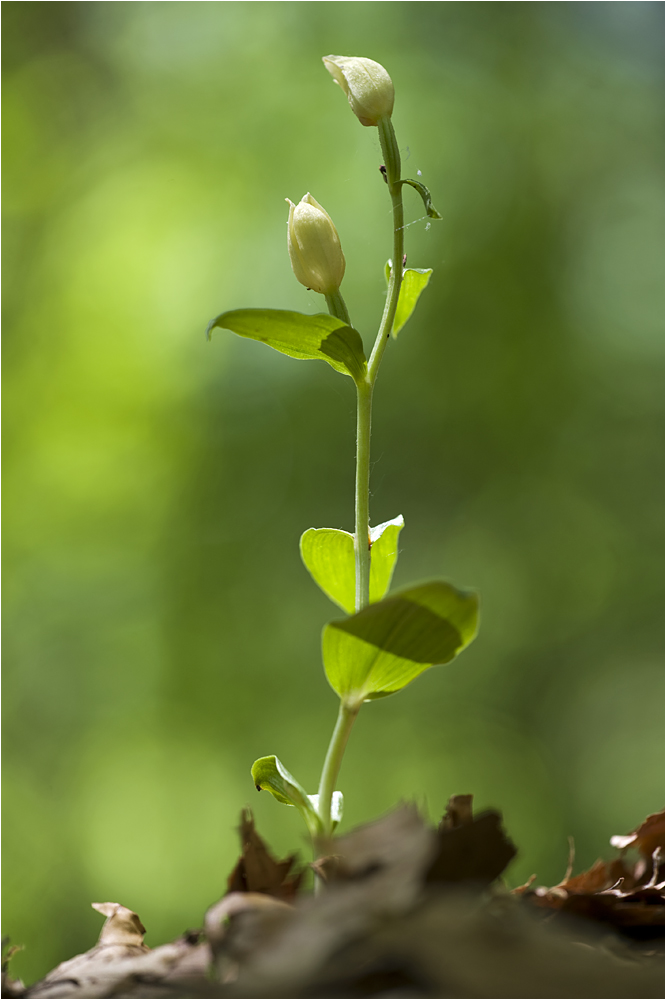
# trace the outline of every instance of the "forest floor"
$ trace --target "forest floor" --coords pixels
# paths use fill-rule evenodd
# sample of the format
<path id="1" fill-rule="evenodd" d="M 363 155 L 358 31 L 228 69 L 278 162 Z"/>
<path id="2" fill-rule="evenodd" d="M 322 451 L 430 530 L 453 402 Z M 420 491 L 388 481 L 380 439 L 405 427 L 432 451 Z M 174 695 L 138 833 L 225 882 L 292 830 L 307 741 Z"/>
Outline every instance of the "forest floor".
<path id="1" fill-rule="evenodd" d="M 227 894 L 205 914 L 202 929 L 188 931 L 178 940 L 150 950 L 143 943 L 144 928 L 136 914 L 118 903 L 92 904 L 107 918 L 96 946 L 59 966 L 28 989 L 10 976 L 11 946 L 4 951 L 2 996 L 13 998 L 494 998 L 663 998 L 664 858 L 664 812 L 649 816 L 633 833 L 610 838 L 618 854 L 612 861 L 598 861 L 587 871 L 573 876 L 573 860 L 559 886 L 538 886 L 535 879 L 509 892 L 499 878 L 516 852 L 495 810 L 472 815 L 472 796 L 454 796 L 438 828 L 428 825 L 413 805 L 403 805 L 382 818 L 320 846 L 320 860 L 313 866 L 320 890 L 314 895 L 303 887 L 306 870 L 298 868 L 295 857 L 277 861 L 255 829 L 251 812 L 243 812 L 240 825 L 241 857 L 229 877 Z"/>

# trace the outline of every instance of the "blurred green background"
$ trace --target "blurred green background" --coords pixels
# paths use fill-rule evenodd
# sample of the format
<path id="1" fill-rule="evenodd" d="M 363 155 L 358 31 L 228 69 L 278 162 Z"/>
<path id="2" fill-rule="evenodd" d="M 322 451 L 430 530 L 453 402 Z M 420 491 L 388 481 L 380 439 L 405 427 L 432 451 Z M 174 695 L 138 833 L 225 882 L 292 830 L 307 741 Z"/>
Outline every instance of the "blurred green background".
<path id="1" fill-rule="evenodd" d="M 260 305 L 322 312 L 324 300 L 296 284 L 286 255 L 286 199 L 312 192 L 335 220 L 347 259 L 345 300 L 368 345 L 382 311 L 391 222 L 376 130 L 360 126 L 320 62 L 328 52 L 370 56 L 386 65 L 397 87 L 394 121 L 408 177 L 420 172 L 445 220 L 427 226 L 419 198 L 407 190 L 409 264 L 436 270 L 414 318 L 386 354 L 375 398 L 372 523 L 405 515 L 395 584 L 439 574 L 480 590 L 484 609 L 481 636 L 455 664 L 432 670 L 397 697 L 366 706 L 354 732 L 342 773 L 347 828 L 413 798 L 437 818 L 450 794 L 473 792 L 478 807 L 499 806 L 520 851 L 509 880 L 560 881 L 573 834 L 580 868 L 661 805 L 661 120 L 662 3 L 24 2 L 4 4 L 5 250 L 5 933 L 26 947 L 14 966 L 28 981 L 95 941 L 101 923 L 90 901 L 116 900 L 140 912 L 151 946 L 201 923 L 203 909 L 220 895 L 235 857 L 238 811 L 249 802 L 275 850 L 308 853 L 298 815 L 253 790 L 248 770 L 255 757 L 275 752 L 313 790 L 337 708 L 320 666 L 319 631 L 336 612 L 299 563 L 298 536 L 311 525 L 353 529 L 354 396 L 352 383 L 323 364 L 297 362 L 221 331 L 205 343 L 206 321 L 223 309 Z"/>

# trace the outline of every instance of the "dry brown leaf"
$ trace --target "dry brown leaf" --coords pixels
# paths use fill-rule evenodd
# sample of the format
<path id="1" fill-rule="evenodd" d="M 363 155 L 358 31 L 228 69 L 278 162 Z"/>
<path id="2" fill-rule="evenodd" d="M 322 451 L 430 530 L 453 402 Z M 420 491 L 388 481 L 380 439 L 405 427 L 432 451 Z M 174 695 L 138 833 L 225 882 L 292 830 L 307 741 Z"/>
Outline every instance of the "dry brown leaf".
<path id="1" fill-rule="evenodd" d="M 628 835 L 615 835 L 610 838 L 610 844 L 623 852 L 630 847 L 636 848 L 645 859 L 651 859 L 656 849 L 660 848 L 664 851 L 665 845 L 665 814 L 663 809 L 661 812 L 649 815 L 637 829 Z"/>
<path id="2" fill-rule="evenodd" d="M 516 850 L 501 831 L 497 812 L 473 817 L 469 797 L 453 797 L 439 832 L 428 826 L 413 806 L 403 806 L 378 821 L 330 842 L 331 855 L 321 863 L 334 884 L 317 896 L 302 896 L 293 907 L 267 890 L 284 891 L 294 859 L 276 862 L 255 830 L 250 813 L 242 815 L 243 856 L 229 882 L 240 881 L 244 890 L 229 893 L 206 914 L 207 942 L 196 933 L 152 951 L 131 941 L 142 940 L 143 928 L 137 915 L 116 903 L 95 905 L 108 918 L 97 946 L 62 965 L 29 990 L 6 995 L 27 998 L 164 997 L 297 997 L 405 995 L 414 996 L 592 997 L 661 996 L 660 972 L 653 942 L 663 915 L 662 895 L 657 884 L 663 853 L 655 851 L 650 880 L 637 885 L 623 858 L 597 863 L 587 872 L 571 877 L 570 867 L 559 886 L 534 890 L 525 885 L 515 894 L 479 893 L 472 883 L 492 880 Z M 648 950 L 622 945 L 631 961 L 622 961 L 607 947 L 611 934 L 599 936 L 594 924 L 621 930 L 627 937 L 651 939 Z M 580 923 L 540 919 L 524 898 L 550 909 L 588 918 L 589 934 Z M 424 873 L 436 884 L 447 883 L 445 891 L 423 891 Z M 262 892 L 248 886 L 253 880 L 265 886 Z"/>
<path id="3" fill-rule="evenodd" d="M 453 829 L 463 825 L 467 825 L 473 821 L 473 795 L 469 794 L 463 795 L 455 795 L 450 798 L 444 815 L 439 825 L 439 831 Z"/>
<path id="4" fill-rule="evenodd" d="M 323 855 L 314 866 L 315 872 L 327 882 L 372 882 L 378 898 L 383 895 L 384 903 L 389 909 L 418 893 L 425 872 L 432 858 L 435 844 L 435 833 L 425 823 L 414 805 L 403 804 L 377 821 L 359 827 L 342 837 L 318 844 Z"/>
<path id="5" fill-rule="evenodd" d="M 118 903 L 108 902 L 104 903 L 91 903 L 92 908 L 104 915 L 107 919 L 101 930 L 98 944 L 103 945 L 124 945 L 144 947 L 143 940 L 146 930 L 136 913 Z"/>
<path id="6" fill-rule="evenodd" d="M 588 895 L 572 895 L 564 901 L 560 911 L 568 914 L 593 920 L 610 925 L 630 936 L 640 939 L 649 939 L 663 934 L 664 920 L 663 900 L 660 893 L 651 904 L 647 899 L 618 895 L 605 892 Z"/>
<path id="7" fill-rule="evenodd" d="M 488 884 L 498 877 L 517 853 L 515 847 L 505 834 L 501 826 L 501 814 L 494 811 L 485 811 L 476 817 L 472 816 L 472 796 L 453 796 L 449 802 L 446 813 L 437 831 L 438 847 L 436 855 L 426 875 L 427 883 L 456 883 L 467 881 Z"/>
<path id="8" fill-rule="evenodd" d="M 241 812 L 241 821 L 239 829 L 242 853 L 227 882 L 227 892 L 245 893 L 249 892 L 264 893 L 282 900 L 290 901 L 295 897 L 303 877 L 303 872 L 291 873 L 296 860 L 296 854 L 282 861 L 278 861 L 272 856 L 265 843 L 256 831 L 252 813 L 248 808 Z"/>
<path id="9" fill-rule="evenodd" d="M 523 895 L 529 891 L 533 891 L 532 887 L 537 878 L 536 874 L 532 874 L 527 880 L 526 882 L 521 885 L 516 887 L 512 890 L 512 894 L 518 896 Z"/>
<path id="10" fill-rule="evenodd" d="M 576 876 L 567 878 L 557 885 L 552 887 L 539 886 L 534 888 L 526 886 L 513 890 L 514 894 L 531 896 L 533 902 L 540 906 L 559 910 L 567 908 L 572 911 L 576 906 L 580 910 L 585 908 L 582 904 L 573 904 L 568 907 L 567 903 L 570 897 L 595 897 L 621 882 L 634 885 L 631 873 L 619 858 L 611 862 L 596 861 L 590 869 Z"/>
<path id="11" fill-rule="evenodd" d="M 373 875 L 366 880 L 345 882 L 297 906 L 278 933 L 252 937 L 253 948 L 240 955 L 235 996 L 287 998 L 298 997 L 415 997 L 592 998 L 659 997 L 663 995 L 660 961 L 620 960 L 601 944 L 592 926 L 587 933 L 577 926 L 573 943 L 567 925 L 543 921 L 509 896 L 487 898 L 458 885 L 449 891 L 422 894 L 417 902 L 390 914 L 369 905 Z"/>
<path id="12" fill-rule="evenodd" d="M 664 923 L 663 865 L 664 812 L 651 815 L 630 835 L 611 837 L 611 843 L 623 853 L 630 847 L 636 847 L 642 856 L 636 865 L 630 867 L 623 856 L 609 861 L 597 860 L 589 870 L 571 877 L 569 871 L 561 883 L 551 888 L 523 886 L 513 892 L 540 907 L 555 910 L 613 926 L 629 937 L 647 939 L 657 936 Z"/>
<path id="13" fill-rule="evenodd" d="M 622 878 L 625 882 L 632 881 L 632 875 L 620 859 L 616 859 L 610 862 L 606 862 L 598 859 L 589 870 L 576 876 L 570 877 L 556 888 L 565 890 L 569 894 L 586 894 L 602 892 L 614 885 Z"/>
<path id="14" fill-rule="evenodd" d="M 95 998 L 107 996 L 111 987 L 129 975 L 135 963 L 151 953 L 149 948 L 143 944 L 144 928 L 137 914 L 119 903 L 91 903 L 93 908 L 107 917 L 100 933 L 98 943 L 90 950 L 60 964 L 38 983 L 29 989 L 26 995 L 34 998 L 65 997 Z"/>

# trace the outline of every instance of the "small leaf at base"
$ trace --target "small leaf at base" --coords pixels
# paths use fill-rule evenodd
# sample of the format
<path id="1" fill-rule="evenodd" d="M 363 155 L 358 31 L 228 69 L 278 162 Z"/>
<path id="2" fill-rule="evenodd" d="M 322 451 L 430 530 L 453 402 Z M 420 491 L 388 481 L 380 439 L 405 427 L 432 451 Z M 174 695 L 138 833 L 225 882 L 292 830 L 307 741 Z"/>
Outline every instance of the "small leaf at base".
<path id="1" fill-rule="evenodd" d="M 257 790 L 265 790 L 270 792 L 277 800 L 283 804 L 296 807 L 302 814 L 311 832 L 316 833 L 320 827 L 320 822 L 309 798 L 300 784 L 288 771 L 275 755 L 271 755 L 255 760 L 251 770 L 253 781 Z"/>

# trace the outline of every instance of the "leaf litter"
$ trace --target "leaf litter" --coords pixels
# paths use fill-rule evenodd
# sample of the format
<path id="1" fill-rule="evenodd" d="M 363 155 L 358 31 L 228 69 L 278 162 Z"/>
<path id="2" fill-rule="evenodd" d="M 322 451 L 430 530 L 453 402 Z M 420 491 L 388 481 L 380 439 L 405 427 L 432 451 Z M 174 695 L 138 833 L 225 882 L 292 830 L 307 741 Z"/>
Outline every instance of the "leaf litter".
<path id="1" fill-rule="evenodd" d="M 277 998 L 413 997 L 418 998 L 643 998 L 663 996 L 662 975 L 664 904 L 664 812 L 651 815 L 631 833 L 610 838 L 617 855 L 609 861 L 599 860 L 588 870 L 573 876 L 574 852 L 562 881 L 553 887 L 537 886 L 535 877 L 510 892 L 499 879 L 517 850 L 502 828 L 501 815 L 493 809 L 474 815 L 471 796 L 453 796 L 437 829 L 428 824 L 413 805 L 404 804 L 378 820 L 318 845 L 320 860 L 311 866 L 322 889 L 314 895 L 303 887 L 305 868 L 298 868 L 296 855 L 278 861 L 256 830 L 251 812 L 244 809 L 240 824 L 241 854 L 227 881 L 227 892 L 205 913 L 203 930 L 188 931 L 176 941 L 149 950 L 143 943 L 144 928 L 137 914 L 117 903 L 92 904 L 107 918 L 94 948 L 59 965 L 40 982 L 28 988 L 10 976 L 8 967 L 14 948 L 7 949 L 2 962 L 3 997 L 48 998 L 52 997 Z"/>

